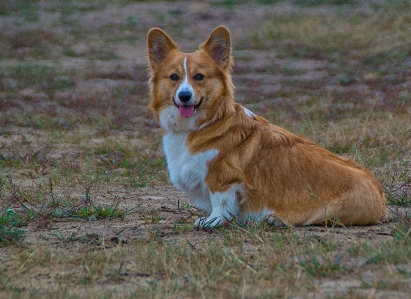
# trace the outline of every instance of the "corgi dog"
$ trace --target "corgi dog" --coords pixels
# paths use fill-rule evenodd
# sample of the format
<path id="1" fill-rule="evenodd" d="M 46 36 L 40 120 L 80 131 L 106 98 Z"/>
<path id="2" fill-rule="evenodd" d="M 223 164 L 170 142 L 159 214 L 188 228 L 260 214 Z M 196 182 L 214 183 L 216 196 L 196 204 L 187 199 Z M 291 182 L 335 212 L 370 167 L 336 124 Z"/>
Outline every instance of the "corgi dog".
<path id="1" fill-rule="evenodd" d="M 225 26 L 219 26 L 213 30 L 208 39 L 194 53 L 183 53 L 172 39 L 162 29 L 154 28 L 149 31 L 147 39 L 150 80 L 150 107 L 156 120 L 163 129 L 163 149 L 166 157 L 170 179 L 176 188 L 185 192 L 195 206 L 206 211 L 208 216 L 197 219 L 193 225 L 200 228 L 212 228 L 235 220 L 240 223 L 268 221 L 271 225 L 288 226 L 334 223 L 338 225 L 373 225 L 386 216 L 386 201 L 381 186 L 373 174 L 349 158 L 342 158 L 308 140 L 271 123 L 235 102 L 231 72 L 233 64 L 230 32 Z"/>

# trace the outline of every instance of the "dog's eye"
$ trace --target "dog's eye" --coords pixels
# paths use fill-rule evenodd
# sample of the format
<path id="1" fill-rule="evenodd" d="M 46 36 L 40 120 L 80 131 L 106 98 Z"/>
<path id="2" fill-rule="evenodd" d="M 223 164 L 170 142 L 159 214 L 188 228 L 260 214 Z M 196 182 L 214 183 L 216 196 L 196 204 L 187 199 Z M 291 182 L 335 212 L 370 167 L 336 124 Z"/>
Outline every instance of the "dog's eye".
<path id="1" fill-rule="evenodd" d="M 173 81 L 178 81 L 179 80 L 179 76 L 176 74 L 172 74 L 171 76 L 170 74 L 170 79 Z"/>
<path id="2" fill-rule="evenodd" d="M 204 79 L 204 75 L 203 75 L 199 73 L 195 75 L 193 79 L 196 81 L 202 81 Z"/>

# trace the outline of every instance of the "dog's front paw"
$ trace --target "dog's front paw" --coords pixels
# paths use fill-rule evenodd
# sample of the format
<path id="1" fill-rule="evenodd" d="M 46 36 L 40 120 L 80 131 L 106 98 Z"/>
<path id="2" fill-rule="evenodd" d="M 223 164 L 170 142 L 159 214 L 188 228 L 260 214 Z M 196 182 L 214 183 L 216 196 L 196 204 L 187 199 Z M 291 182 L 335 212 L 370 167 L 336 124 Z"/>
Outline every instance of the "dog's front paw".
<path id="1" fill-rule="evenodd" d="M 196 219 L 195 223 L 194 221 L 194 226 L 198 228 L 211 229 L 224 224 L 225 222 L 222 216 L 210 216 L 206 218 L 205 217 Z"/>

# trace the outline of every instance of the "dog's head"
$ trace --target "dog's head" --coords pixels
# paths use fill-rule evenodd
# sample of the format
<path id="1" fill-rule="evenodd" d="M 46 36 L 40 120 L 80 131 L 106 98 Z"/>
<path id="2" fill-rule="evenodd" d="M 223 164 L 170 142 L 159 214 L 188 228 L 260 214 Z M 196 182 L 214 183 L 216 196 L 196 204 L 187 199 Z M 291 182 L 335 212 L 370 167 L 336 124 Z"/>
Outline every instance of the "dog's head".
<path id="1" fill-rule="evenodd" d="M 213 122 L 234 110 L 233 87 L 230 73 L 232 65 L 230 33 L 226 27 L 220 26 L 213 30 L 209 38 L 193 53 L 182 53 L 176 44 L 165 32 L 158 28 L 151 29 L 148 33 L 148 59 L 151 76 L 150 80 L 151 96 L 150 106 L 156 119 L 165 130 L 172 131 L 189 131 L 194 130 Z"/>

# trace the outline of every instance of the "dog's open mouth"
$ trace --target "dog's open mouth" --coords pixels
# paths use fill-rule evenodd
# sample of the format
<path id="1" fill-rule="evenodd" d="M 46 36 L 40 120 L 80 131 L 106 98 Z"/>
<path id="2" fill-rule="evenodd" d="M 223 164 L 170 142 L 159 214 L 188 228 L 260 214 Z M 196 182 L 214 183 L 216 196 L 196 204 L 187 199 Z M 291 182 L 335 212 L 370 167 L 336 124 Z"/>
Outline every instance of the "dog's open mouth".
<path id="1" fill-rule="evenodd" d="M 173 98 L 174 105 L 178 108 L 181 117 L 182 116 L 184 118 L 190 118 L 201 105 L 202 103 L 203 98 L 201 98 L 197 105 L 177 105 L 177 104 Z"/>

